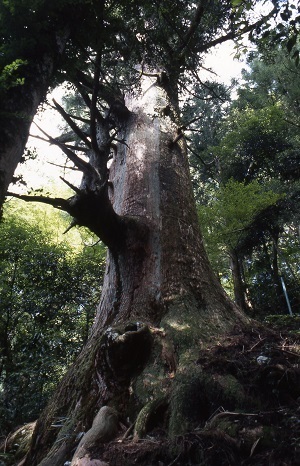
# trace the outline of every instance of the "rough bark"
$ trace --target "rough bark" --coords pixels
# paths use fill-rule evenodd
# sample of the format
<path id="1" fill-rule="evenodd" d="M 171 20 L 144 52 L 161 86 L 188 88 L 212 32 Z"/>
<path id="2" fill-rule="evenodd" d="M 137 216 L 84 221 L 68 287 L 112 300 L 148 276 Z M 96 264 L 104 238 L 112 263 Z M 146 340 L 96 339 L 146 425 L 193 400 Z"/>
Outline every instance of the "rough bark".
<path id="1" fill-rule="evenodd" d="M 163 110 L 173 107 L 164 89 L 153 79 L 146 79 L 141 95 L 128 98 L 126 103 L 131 115 L 122 129 L 126 144 L 120 144 L 110 167 L 109 178 L 109 195 L 111 204 L 120 221 L 119 226 L 126 233 L 117 247 L 111 247 L 109 251 L 101 301 L 88 342 L 74 365 L 66 376 L 37 424 L 31 449 L 25 461 L 26 465 L 57 466 L 72 458 L 77 434 L 88 429 L 101 406 L 109 405 L 117 411 L 121 420 L 125 425 L 128 419 L 135 424 L 134 435 L 136 439 L 146 434 L 154 412 L 168 418 L 166 428 L 171 436 L 186 432 L 199 421 L 192 409 L 186 409 L 187 400 L 198 383 L 199 369 L 196 365 L 199 349 L 239 324 L 244 324 L 247 320 L 233 303 L 229 301 L 211 270 L 202 242 L 192 190 L 184 138 L 178 136 L 178 123 L 175 108 L 170 113 Z M 53 427 L 55 418 L 66 418 L 61 430 Z"/>

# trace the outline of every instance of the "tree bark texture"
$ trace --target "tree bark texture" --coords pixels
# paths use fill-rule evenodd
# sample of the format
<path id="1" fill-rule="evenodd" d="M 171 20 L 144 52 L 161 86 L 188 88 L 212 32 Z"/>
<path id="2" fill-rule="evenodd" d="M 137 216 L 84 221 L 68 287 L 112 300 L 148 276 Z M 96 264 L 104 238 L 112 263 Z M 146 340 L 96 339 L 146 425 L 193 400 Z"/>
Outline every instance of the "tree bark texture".
<path id="1" fill-rule="evenodd" d="M 198 383 L 196 362 L 199 349 L 239 324 L 245 324 L 247 320 L 234 304 L 228 299 L 210 268 L 201 237 L 191 185 L 184 137 L 178 137 L 179 122 L 175 112 L 165 112 L 171 105 L 164 89 L 151 77 L 144 81 L 140 95 L 128 96 L 126 104 L 131 114 L 123 129 L 122 139 L 127 142 L 119 145 L 109 170 L 109 194 L 111 203 L 120 220 L 119 227 L 126 226 L 125 239 L 117 246 L 109 249 L 102 295 L 97 314 L 88 342 L 72 368 L 64 378 L 53 398 L 39 420 L 25 465 L 60 466 L 67 460 L 71 461 L 78 433 L 89 429 L 95 416 L 101 407 L 108 405 L 117 411 L 123 424 L 129 418 L 134 425 L 134 437 L 140 439 L 146 432 L 154 411 L 167 412 L 166 428 L 170 436 L 185 432 L 199 421 L 193 409 L 186 411 L 186 399 L 190 396 L 188 391 Z M 66 419 L 60 429 L 52 427 L 56 418 Z"/>

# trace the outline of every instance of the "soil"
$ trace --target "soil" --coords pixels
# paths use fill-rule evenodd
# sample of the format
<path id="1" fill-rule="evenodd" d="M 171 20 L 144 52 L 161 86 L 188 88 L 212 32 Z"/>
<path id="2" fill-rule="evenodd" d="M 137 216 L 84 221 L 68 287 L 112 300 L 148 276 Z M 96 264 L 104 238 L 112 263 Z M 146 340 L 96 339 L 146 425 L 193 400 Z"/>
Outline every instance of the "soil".
<path id="1" fill-rule="evenodd" d="M 141 439 L 133 438 L 133 430 L 124 424 L 116 439 L 96 449 L 92 457 L 101 459 L 110 466 L 130 466 L 134 465 L 153 466 L 186 466 L 190 465 L 227 466 L 253 465 L 266 466 L 296 466 L 300 464 L 300 317 L 280 316 L 268 317 L 263 325 L 258 324 L 241 333 L 233 332 L 213 347 L 199 351 L 197 366 L 202 368 L 203 377 L 192 394 L 189 409 L 194 410 L 197 424 L 192 432 L 171 439 L 167 436 L 165 412 L 162 408 L 149 421 L 145 437 Z M 6 441 L 7 450 L 5 454 L 0 455 L 0 466 L 18 464 L 13 459 L 13 451 L 9 451 L 9 441 Z"/>

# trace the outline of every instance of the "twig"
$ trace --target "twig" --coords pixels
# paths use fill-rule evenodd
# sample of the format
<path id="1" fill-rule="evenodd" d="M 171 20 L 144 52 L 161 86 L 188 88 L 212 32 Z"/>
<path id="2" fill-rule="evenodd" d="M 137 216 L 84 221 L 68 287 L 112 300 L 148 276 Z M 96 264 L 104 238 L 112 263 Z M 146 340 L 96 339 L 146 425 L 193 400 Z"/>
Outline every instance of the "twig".
<path id="1" fill-rule="evenodd" d="M 64 119 L 79 138 L 90 148 L 91 148 L 91 143 L 85 133 L 77 126 L 68 113 L 64 110 L 62 106 L 58 104 L 58 103 L 54 98 L 53 101 L 55 107 L 60 114 Z"/>
<path id="2" fill-rule="evenodd" d="M 121 442 L 127 438 L 132 431 L 134 427 L 135 423 L 136 422 L 132 423 L 129 427 L 125 432 L 123 436 L 121 437 L 120 442 Z"/>
<path id="3" fill-rule="evenodd" d="M 267 339 L 265 338 L 263 338 L 261 339 L 253 345 L 250 349 L 246 351 L 247 353 L 250 352 L 261 343 L 265 340 Z"/>
<path id="4" fill-rule="evenodd" d="M 171 466 L 175 464 L 178 459 L 179 459 L 181 455 L 181 451 L 172 462 L 167 465 L 167 466 Z"/>
<path id="5" fill-rule="evenodd" d="M 290 351 L 280 348 L 282 347 L 278 347 L 276 348 L 283 352 L 294 356 L 300 357 L 300 354 Z"/>
<path id="6" fill-rule="evenodd" d="M 97 175 L 98 177 L 98 175 L 94 168 L 88 163 L 83 160 L 79 157 L 67 147 L 54 138 L 48 134 L 38 125 L 34 121 L 34 123 L 41 132 L 48 138 L 49 142 L 58 146 L 67 156 L 75 165 L 78 169 L 86 174 Z"/>

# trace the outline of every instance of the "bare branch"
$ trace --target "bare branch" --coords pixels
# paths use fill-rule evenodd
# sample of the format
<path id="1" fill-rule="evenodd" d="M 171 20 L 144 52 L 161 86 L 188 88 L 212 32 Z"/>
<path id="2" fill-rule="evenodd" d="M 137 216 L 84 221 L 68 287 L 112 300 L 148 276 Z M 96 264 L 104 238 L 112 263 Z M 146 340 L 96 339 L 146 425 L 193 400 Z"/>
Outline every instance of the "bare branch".
<path id="1" fill-rule="evenodd" d="M 178 141 L 184 137 L 184 133 L 180 130 L 182 129 L 178 129 L 178 131 L 179 131 L 177 135 L 171 143 L 173 145 L 177 143 Z"/>
<path id="2" fill-rule="evenodd" d="M 49 164 L 55 166 L 59 168 L 61 168 L 65 170 L 69 170 L 78 171 L 78 168 L 74 167 L 70 167 L 65 165 L 56 164 L 52 162 L 46 162 Z"/>
<path id="3" fill-rule="evenodd" d="M 56 140 L 55 145 L 58 145 L 58 143 L 63 144 L 64 144 L 65 147 L 71 150 L 74 150 L 82 152 L 87 152 L 91 149 L 85 147 L 76 145 L 72 145 L 64 143 L 60 140 L 60 137 L 56 138 L 52 138 Z M 33 138 L 41 140 L 50 144 L 55 144 L 48 139 L 50 138 L 44 138 L 38 135 L 34 135 L 30 134 L 29 136 Z M 40 127 L 39 129 L 41 130 Z"/>
<path id="4" fill-rule="evenodd" d="M 76 219 L 73 219 L 70 224 L 67 228 L 63 233 L 64 234 L 65 234 L 70 231 L 73 227 L 77 226 L 78 224 Z"/>
<path id="5" fill-rule="evenodd" d="M 80 117 L 80 116 L 69 113 L 68 114 L 73 120 L 77 120 L 87 124 L 91 123 L 89 122 L 91 121 L 87 118 Z M 55 109 L 56 111 L 57 109 L 55 105 L 54 105 L 49 104 L 51 108 Z"/>
<path id="6" fill-rule="evenodd" d="M 79 195 L 81 194 L 81 190 L 72 184 L 71 183 L 61 176 L 60 175 L 60 179 L 69 187 L 77 194 Z"/>
<path id="7" fill-rule="evenodd" d="M 60 114 L 65 120 L 74 132 L 81 140 L 85 142 L 86 145 L 90 148 L 91 148 L 91 143 L 86 135 L 75 123 L 67 112 L 57 103 L 55 99 L 53 99 L 53 102 L 55 107 Z"/>
<path id="8" fill-rule="evenodd" d="M 195 71 L 197 70 L 193 70 L 191 71 L 196 80 L 200 83 L 199 84 L 209 91 L 215 98 L 217 98 L 223 102 L 226 102 L 226 99 L 225 99 L 216 93 L 212 86 L 209 85 L 203 82 L 198 75 L 199 74 Z"/>
<path id="9" fill-rule="evenodd" d="M 24 195 L 16 194 L 18 193 L 7 192 L 6 196 L 11 196 L 25 201 L 28 202 L 37 202 L 46 204 L 51 205 L 56 208 L 61 210 L 68 211 L 69 209 L 69 204 L 67 200 L 62 198 L 51 198 L 44 196 Z"/>
<path id="10" fill-rule="evenodd" d="M 98 175 L 96 171 L 91 165 L 83 160 L 79 157 L 67 147 L 63 144 L 58 141 L 54 138 L 49 135 L 41 128 L 35 123 L 35 124 L 40 131 L 48 138 L 49 142 L 58 146 L 67 156 L 75 165 L 81 171 L 87 174 L 93 175 L 97 174 L 98 177 Z"/>
<path id="11" fill-rule="evenodd" d="M 80 80 L 73 80 L 75 85 L 77 89 L 84 101 L 86 105 L 90 110 L 91 106 L 91 100 L 88 94 L 85 89 L 86 89 L 86 86 L 81 83 Z"/>
<path id="12" fill-rule="evenodd" d="M 179 130 L 189 129 L 188 127 L 193 123 L 203 118 L 203 117 L 202 113 L 200 116 L 194 118 L 185 124 L 181 127 L 180 126 Z"/>
<path id="13" fill-rule="evenodd" d="M 218 96 L 205 97 L 199 95 L 192 91 L 181 81 L 179 83 L 181 87 L 187 91 L 188 91 L 188 93 L 194 97 L 199 100 L 206 101 L 210 101 L 214 99 L 216 97 L 218 98 Z"/>
<path id="14" fill-rule="evenodd" d="M 82 152 L 87 153 L 91 150 L 90 149 L 82 146 L 75 145 L 65 144 L 65 147 L 72 150 Z"/>
<path id="15" fill-rule="evenodd" d="M 48 137 L 47 139 L 42 137 L 38 135 L 35 135 L 29 134 L 30 137 L 41 140 L 42 141 L 47 142 L 49 144 L 50 142 Z M 36 124 L 35 121 L 34 123 Z"/>
<path id="16" fill-rule="evenodd" d="M 120 139 L 114 138 L 114 142 L 115 141 L 119 143 L 125 145 L 129 150 L 129 147 L 127 143 L 126 142 L 125 138 Z"/>
<path id="17" fill-rule="evenodd" d="M 201 163 L 205 166 L 207 165 L 206 163 L 198 153 L 192 149 L 190 145 L 187 144 L 187 149 L 195 156 L 199 159 Z"/>

